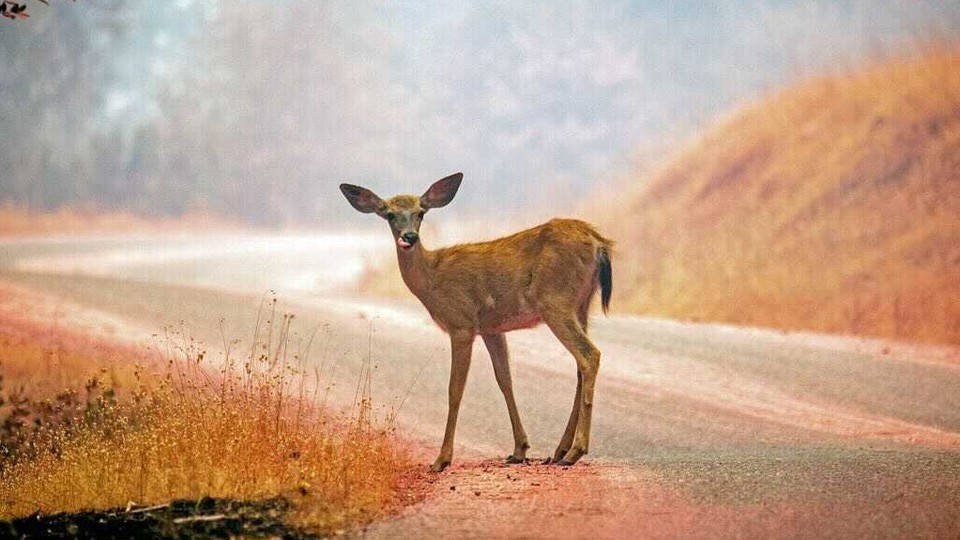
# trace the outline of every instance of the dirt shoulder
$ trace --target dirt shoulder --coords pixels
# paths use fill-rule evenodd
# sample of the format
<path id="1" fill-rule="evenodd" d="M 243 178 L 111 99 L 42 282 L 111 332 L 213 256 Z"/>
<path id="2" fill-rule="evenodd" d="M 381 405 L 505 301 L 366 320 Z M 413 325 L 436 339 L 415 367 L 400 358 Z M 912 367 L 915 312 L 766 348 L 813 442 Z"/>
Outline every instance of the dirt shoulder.
<path id="1" fill-rule="evenodd" d="M 960 467 L 960 459 L 950 454 L 886 454 L 874 455 L 827 451 L 802 459 L 767 460 L 758 471 L 754 460 L 708 459 L 704 457 L 640 465 L 590 460 L 569 468 L 537 464 L 507 466 L 498 461 L 471 461 L 428 480 L 430 487 L 426 501 L 404 511 L 398 518 L 376 523 L 352 536 L 356 538 L 839 538 L 953 538 L 960 534 L 960 483 L 956 480 Z"/>

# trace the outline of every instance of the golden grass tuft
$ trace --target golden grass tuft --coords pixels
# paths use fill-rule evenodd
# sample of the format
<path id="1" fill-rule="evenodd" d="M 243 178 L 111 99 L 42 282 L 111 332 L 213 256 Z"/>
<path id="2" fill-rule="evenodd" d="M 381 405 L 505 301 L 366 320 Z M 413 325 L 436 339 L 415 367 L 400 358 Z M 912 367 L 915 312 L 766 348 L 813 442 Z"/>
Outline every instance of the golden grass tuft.
<path id="1" fill-rule="evenodd" d="M 960 343 L 960 176 L 960 49 L 940 46 L 913 58 L 894 59 L 853 74 L 820 78 L 762 100 L 707 131 L 703 137 L 647 181 L 628 189 L 614 208 L 595 213 L 603 230 L 618 241 L 615 307 L 622 310 L 685 319 L 878 336 L 933 342 Z"/>
<path id="2" fill-rule="evenodd" d="M 214 497 L 247 500 L 283 496 L 293 502 L 292 521 L 305 529 L 327 534 L 383 515 L 397 502 L 398 488 L 412 467 L 411 457 L 397 441 L 390 426 L 372 417 L 370 400 L 361 389 L 355 408 L 345 413 L 321 410 L 316 404 L 321 381 L 301 364 L 303 351 L 294 351 L 290 332 L 292 315 L 277 321 L 271 316 L 259 327 L 254 344 L 240 360 L 231 350 L 238 342 L 229 343 L 222 359 L 213 366 L 202 347 L 178 333 L 170 334 L 164 366 L 150 378 L 139 365 L 133 375 L 137 383 L 124 397 L 99 401 L 94 412 L 86 411 L 73 426 L 53 425 L 38 434 L 37 451 L 0 463 L 0 520 L 29 514 L 156 504 L 180 498 Z M 25 353 L 35 350 L 28 344 Z"/>

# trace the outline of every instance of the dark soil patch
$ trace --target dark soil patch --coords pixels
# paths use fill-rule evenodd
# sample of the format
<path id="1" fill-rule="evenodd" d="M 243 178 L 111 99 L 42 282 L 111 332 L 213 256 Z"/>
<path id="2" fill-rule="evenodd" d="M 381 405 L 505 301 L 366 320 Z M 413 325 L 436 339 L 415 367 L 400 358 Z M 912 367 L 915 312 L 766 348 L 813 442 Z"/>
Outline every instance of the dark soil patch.
<path id="1" fill-rule="evenodd" d="M 151 538 L 161 539 L 256 538 L 306 539 L 315 537 L 288 524 L 284 519 L 291 507 L 290 502 L 282 497 L 256 501 L 240 501 L 225 499 L 203 498 L 198 500 L 177 500 L 165 505 L 142 508 L 118 509 L 41 515 L 37 514 L 7 522 L 0 522 L 0 538 L 33 539 L 110 539 Z"/>

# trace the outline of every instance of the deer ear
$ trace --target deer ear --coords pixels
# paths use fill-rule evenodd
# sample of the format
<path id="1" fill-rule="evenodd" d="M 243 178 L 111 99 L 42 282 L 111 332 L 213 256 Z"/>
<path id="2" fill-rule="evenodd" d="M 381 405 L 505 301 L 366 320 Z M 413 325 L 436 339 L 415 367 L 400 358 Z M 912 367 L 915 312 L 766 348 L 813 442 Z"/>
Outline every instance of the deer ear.
<path id="1" fill-rule="evenodd" d="M 383 200 L 373 192 L 367 189 L 362 187 L 344 183 L 339 186 L 341 191 L 350 204 L 357 210 L 363 213 L 376 213 L 381 214 L 385 204 Z"/>
<path id="2" fill-rule="evenodd" d="M 437 208 L 445 206 L 451 202 L 458 190 L 463 177 L 463 173 L 456 173 L 435 182 L 420 198 L 420 206 L 426 209 Z"/>

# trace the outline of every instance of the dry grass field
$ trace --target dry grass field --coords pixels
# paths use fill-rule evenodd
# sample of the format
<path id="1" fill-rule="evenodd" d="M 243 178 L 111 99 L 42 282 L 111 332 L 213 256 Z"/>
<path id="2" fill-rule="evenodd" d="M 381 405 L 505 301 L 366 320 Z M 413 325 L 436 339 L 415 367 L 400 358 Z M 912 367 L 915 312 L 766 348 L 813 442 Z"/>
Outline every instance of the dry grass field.
<path id="1" fill-rule="evenodd" d="M 318 373 L 301 365 L 304 344 L 289 337 L 294 318 L 278 314 L 268 305 L 252 343 L 230 342 L 228 354 L 214 355 L 181 332 L 171 332 L 150 354 L 98 343 L 38 324 L 34 327 L 19 321 L 0 321 L 0 372 L 4 377 L 0 386 L 0 521 L 36 513 L 47 515 L 65 511 L 149 506 L 177 499 L 215 498 L 242 501 L 283 498 L 292 504 L 286 520 L 298 530 L 326 534 L 366 522 L 389 511 L 399 500 L 398 490 L 412 470 L 411 456 L 384 421 L 373 418 L 365 380 L 359 381 L 355 408 L 346 412 L 321 409 L 317 394 L 324 391 Z"/>
<path id="2" fill-rule="evenodd" d="M 685 319 L 877 336 L 932 342 L 960 343 L 960 49 L 939 46 L 917 56 L 878 63 L 856 73 L 819 78 L 771 96 L 741 110 L 714 127 L 651 178 L 637 182 L 600 211 L 588 212 L 618 244 L 614 308 L 624 311 Z"/>

